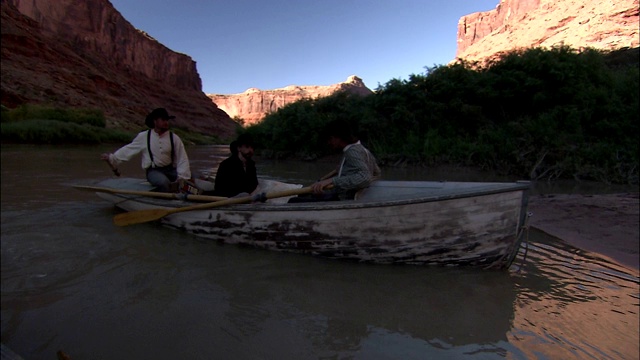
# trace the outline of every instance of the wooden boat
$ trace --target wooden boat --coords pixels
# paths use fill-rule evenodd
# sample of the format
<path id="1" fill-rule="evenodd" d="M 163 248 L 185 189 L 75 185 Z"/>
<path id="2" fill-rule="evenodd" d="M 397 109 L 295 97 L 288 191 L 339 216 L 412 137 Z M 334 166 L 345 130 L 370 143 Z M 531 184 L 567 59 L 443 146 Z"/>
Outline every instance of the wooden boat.
<path id="1" fill-rule="evenodd" d="M 167 199 L 118 193 L 119 189 L 132 192 L 152 190 L 144 180 L 113 178 L 96 185 L 115 192 L 97 192 L 100 197 L 113 203 L 122 210 L 136 212 L 152 209 L 168 209 L 167 215 L 158 220 L 166 226 L 225 243 L 242 244 L 273 250 L 311 254 L 331 258 L 386 264 L 413 264 L 454 266 L 461 265 L 491 268 L 507 268 L 516 256 L 526 228 L 529 182 L 500 183 L 472 182 L 377 181 L 359 194 L 355 200 L 313 203 L 290 203 L 269 200 L 264 203 L 236 204 L 189 211 L 176 210 L 182 207 L 193 206 L 193 202 L 177 199 Z"/>

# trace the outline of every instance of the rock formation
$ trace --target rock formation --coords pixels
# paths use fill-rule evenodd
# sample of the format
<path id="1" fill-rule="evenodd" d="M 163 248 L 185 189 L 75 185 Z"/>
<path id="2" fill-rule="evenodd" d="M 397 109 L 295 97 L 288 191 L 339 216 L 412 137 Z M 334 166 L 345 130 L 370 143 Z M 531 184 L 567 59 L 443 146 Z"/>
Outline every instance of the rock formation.
<path id="1" fill-rule="evenodd" d="M 493 11 L 475 13 L 462 17 L 458 23 L 457 58 L 472 61 L 480 61 L 493 56 L 498 53 L 519 48 L 550 47 L 564 45 L 577 49 L 587 47 L 606 50 L 614 50 L 627 47 L 635 48 L 639 46 L 639 0 L 501 0 Z"/>
<path id="2" fill-rule="evenodd" d="M 364 96 L 374 93 L 367 88 L 359 77 L 355 76 L 351 76 L 344 82 L 327 86 L 297 86 L 293 85 L 282 88 L 270 90 L 260 90 L 255 88 L 251 88 L 242 93 L 226 95 L 218 94 L 206 94 L 219 108 L 223 110 L 232 117 L 242 119 L 243 125 L 249 125 L 257 123 L 263 119 L 266 114 L 273 112 L 282 107 L 290 103 L 306 98 L 312 99 L 327 96 L 339 91 L 345 91 Z"/>
<path id="3" fill-rule="evenodd" d="M 237 126 L 225 112 L 217 108 L 202 91 L 201 81 L 194 62 L 189 56 L 173 52 L 143 32 L 136 29 L 106 0 L 2 0 L 2 59 L 1 76 L 2 104 L 11 108 L 24 103 L 71 107 L 94 108 L 102 109 L 107 117 L 107 126 L 129 130 L 137 130 L 144 127 L 144 116 L 154 107 L 164 107 L 177 116 L 174 125 L 207 134 L 227 138 L 233 136 Z"/>

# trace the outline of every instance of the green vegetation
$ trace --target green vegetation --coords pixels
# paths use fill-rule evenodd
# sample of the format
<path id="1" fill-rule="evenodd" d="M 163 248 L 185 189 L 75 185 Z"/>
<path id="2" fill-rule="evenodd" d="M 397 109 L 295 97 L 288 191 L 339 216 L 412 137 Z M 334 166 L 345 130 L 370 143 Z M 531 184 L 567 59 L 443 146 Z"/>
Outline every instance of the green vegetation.
<path id="1" fill-rule="evenodd" d="M 424 74 L 410 75 L 408 80 L 393 79 L 377 89 L 375 94 L 364 98 L 343 93 L 314 100 L 302 100 L 284 107 L 266 117 L 264 121 L 245 130 L 261 141 L 261 145 L 278 156 L 319 157 L 328 153 L 318 136 L 324 124 L 334 119 L 341 118 L 351 123 L 367 146 L 385 163 L 394 162 L 431 165 L 452 164 L 471 166 L 532 179 L 554 179 L 569 178 L 615 183 L 638 183 L 638 125 L 640 80 L 638 48 L 610 53 L 589 49 L 579 52 L 566 46 L 548 50 L 534 49 L 509 53 L 487 64 L 460 62 L 451 65 L 428 68 Z"/>
<path id="2" fill-rule="evenodd" d="M 126 141 L 131 139 L 131 134 L 121 131 L 105 129 L 106 123 L 103 113 L 99 110 L 91 109 L 68 109 L 35 105 L 22 105 L 12 110 L 2 106 L 0 129 L 2 141 L 7 142 L 28 143 L 65 144 L 70 143 L 85 144 Z"/>
<path id="3" fill-rule="evenodd" d="M 37 105 L 25 104 L 12 110 L 2 106 L 0 129 L 2 142 L 49 144 L 87 144 L 110 143 L 128 143 L 135 137 L 136 133 L 106 128 L 106 121 L 102 111 L 94 109 L 79 109 L 52 107 Z M 186 144 L 193 144 L 200 145 L 221 143 L 220 138 L 199 134 L 178 127 L 171 129 L 181 137 Z"/>
<path id="4" fill-rule="evenodd" d="M 16 108 L 17 109 L 10 110 L 3 106 L 2 109 L 2 123 L 9 122 L 17 122 L 27 120 L 40 119 L 53 120 L 77 124 L 86 124 L 92 126 L 104 128 L 107 125 L 102 111 L 94 109 L 67 109 L 55 107 L 49 107 L 37 105 L 24 105 Z"/>
<path id="5" fill-rule="evenodd" d="M 27 143 L 52 144 L 93 144 L 102 143 L 125 142 L 131 141 L 132 135 L 126 132 L 110 130 L 93 126 L 55 120 L 47 120 L 31 119 L 17 122 L 0 124 L 3 142 Z"/>

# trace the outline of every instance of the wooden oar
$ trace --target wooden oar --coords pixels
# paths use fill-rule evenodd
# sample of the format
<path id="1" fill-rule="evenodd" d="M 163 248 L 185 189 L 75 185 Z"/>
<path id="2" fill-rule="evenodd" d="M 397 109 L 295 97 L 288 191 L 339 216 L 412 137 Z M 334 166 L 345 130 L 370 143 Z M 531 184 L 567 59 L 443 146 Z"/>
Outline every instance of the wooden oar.
<path id="1" fill-rule="evenodd" d="M 249 203 L 253 201 L 253 196 L 244 196 L 246 197 L 230 198 L 223 200 L 209 203 L 190 206 L 171 209 L 151 209 L 122 213 L 115 216 L 113 220 L 116 226 L 124 226 L 154 221 L 175 213 L 187 211 L 208 209 L 221 206 L 227 205 Z M 266 199 L 270 199 L 298 195 L 314 192 L 311 187 L 305 187 L 303 188 L 295 189 L 269 193 L 265 194 Z"/>
<path id="2" fill-rule="evenodd" d="M 323 180 L 327 179 L 331 177 L 333 177 L 338 174 L 338 171 L 335 169 L 320 178 L 319 180 Z"/>
<path id="3" fill-rule="evenodd" d="M 177 199 L 193 201 L 211 202 L 229 199 L 224 197 L 201 195 L 182 194 L 174 193 L 152 192 L 148 191 L 139 191 L 120 189 L 116 189 L 100 187 L 78 185 L 74 185 L 74 188 L 82 190 L 86 190 L 96 192 L 102 192 L 118 194 L 138 195 L 152 197 L 170 199 Z"/>

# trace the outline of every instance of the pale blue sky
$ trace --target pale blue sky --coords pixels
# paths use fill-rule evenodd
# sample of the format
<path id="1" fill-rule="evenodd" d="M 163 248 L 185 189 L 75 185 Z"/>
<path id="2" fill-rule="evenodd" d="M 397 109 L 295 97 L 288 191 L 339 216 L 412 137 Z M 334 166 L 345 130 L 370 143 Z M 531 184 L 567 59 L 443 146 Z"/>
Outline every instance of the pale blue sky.
<path id="1" fill-rule="evenodd" d="M 349 75 L 358 75 L 370 89 L 374 89 L 392 79 L 405 79 L 411 74 L 422 74 L 426 67 L 445 64 L 455 58 L 457 25 L 460 18 L 471 13 L 495 9 L 501 0 L 261 0 L 110 0 L 115 8 L 135 27 L 146 32 L 171 50 L 189 55 L 195 62 L 206 93 L 229 94 L 240 93 L 252 87 L 264 90 L 280 88 L 290 85 L 328 85 L 345 81 Z"/>

